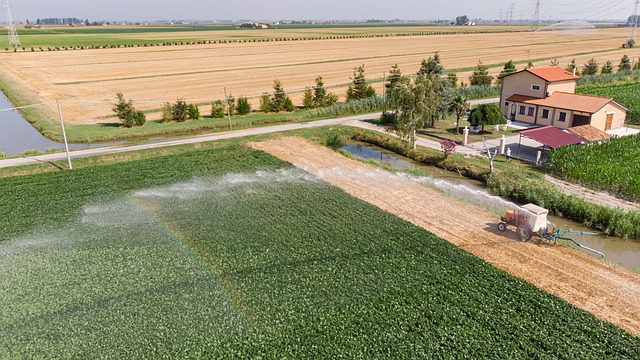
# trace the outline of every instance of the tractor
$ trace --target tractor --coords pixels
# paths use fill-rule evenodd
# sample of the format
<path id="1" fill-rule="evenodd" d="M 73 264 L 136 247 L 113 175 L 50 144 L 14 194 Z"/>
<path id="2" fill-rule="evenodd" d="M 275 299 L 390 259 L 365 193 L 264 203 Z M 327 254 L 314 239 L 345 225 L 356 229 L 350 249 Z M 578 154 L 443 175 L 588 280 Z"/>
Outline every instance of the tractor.
<path id="1" fill-rule="evenodd" d="M 547 218 L 548 210 L 533 204 L 528 204 L 519 208 L 507 210 L 505 216 L 501 218 L 501 222 L 497 224 L 500 231 L 505 231 L 508 225 L 514 226 L 516 229 L 516 238 L 523 241 L 529 241 L 535 232 L 542 237 L 543 235 L 552 234 L 555 232 L 555 226 L 551 223 L 547 222 Z"/>

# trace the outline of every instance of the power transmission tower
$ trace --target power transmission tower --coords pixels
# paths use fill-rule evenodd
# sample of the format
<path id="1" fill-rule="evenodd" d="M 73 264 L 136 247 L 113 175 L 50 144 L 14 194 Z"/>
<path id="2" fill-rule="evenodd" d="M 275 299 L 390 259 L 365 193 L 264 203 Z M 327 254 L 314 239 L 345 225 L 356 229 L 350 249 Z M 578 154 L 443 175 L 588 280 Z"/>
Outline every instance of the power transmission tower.
<path id="1" fill-rule="evenodd" d="M 627 40 L 623 46 L 624 47 L 631 48 L 635 47 L 635 40 L 638 22 L 638 11 L 640 0 L 636 0 L 634 3 L 634 9 L 628 25 L 628 35 Z"/>
<path id="2" fill-rule="evenodd" d="M 15 25 L 9 4 L 9 0 L 3 0 L 3 7 L 6 9 L 8 25 L 9 35 L 9 44 L 14 47 L 20 47 L 21 45 L 15 26 Z"/>
<path id="3" fill-rule="evenodd" d="M 511 5 L 509 14 L 508 19 L 508 23 L 511 24 L 513 23 L 513 18 L 514 4 L 512 3 Z"/>
<path id="4" fill-rule="evenodd" d="M 536 3 L 534 17 L 534 21 L 535 31 L 539 30 L 540 22 L 540 0 L 537 0 Z"/>

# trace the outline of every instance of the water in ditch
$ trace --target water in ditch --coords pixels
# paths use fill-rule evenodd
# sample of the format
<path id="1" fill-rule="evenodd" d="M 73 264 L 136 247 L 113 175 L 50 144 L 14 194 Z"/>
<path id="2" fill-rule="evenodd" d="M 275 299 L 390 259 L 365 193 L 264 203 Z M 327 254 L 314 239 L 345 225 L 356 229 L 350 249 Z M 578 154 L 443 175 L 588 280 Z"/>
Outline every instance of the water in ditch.
<path id="1" fill-rule="evenodd" d="M 46 138 L 39 132 L 16 110 L 8 110 L 13 108 L 13 106 L 1 91 L 0 93 L 0 153 L 4 153 L 7 156 L 16 156 L 29 151 L 45 152 L 49 151 L 64 150 L 64 144 Z M 68 147 L 72 150 L 99 147 L 119 144 L 124 142 L 110 142 L 108 143 L 70 143 Z"/>
<path id="2" fill-rule="evenodd" d="M 368 144 L 355 142 L 344 145 L 342 149 L 350 153 L 353 157 L 368 161 L 373 160 L 382 165 L 390 166 L 398 170 L 413 169 L 418 169 L 429 176 L 416 176 L 408 173 L 404 175 L 416 181 L 463 201 L 486 209 L 496 214 L 496 225 L 499 221 L 499 217 L 507 210 L 521 205 L 488 193 L 481 182 L 466 178 L 456 173 L 419 163 L 385 149 Z M 640 241 L 602 235 L 572 234 L 571 237 L 581 244 L 605 254 L 606 260 L 620 265 L 640 273 Z M 598 232 L 579 223 L 563 218 L 550 215 L 547 219 L 560 229 L 584 232 Z M 600 257 L 593 252 L 581 250 L 590 255 Z M 561 243 L 573 246 L 569 242 L 558 240 Z"/>

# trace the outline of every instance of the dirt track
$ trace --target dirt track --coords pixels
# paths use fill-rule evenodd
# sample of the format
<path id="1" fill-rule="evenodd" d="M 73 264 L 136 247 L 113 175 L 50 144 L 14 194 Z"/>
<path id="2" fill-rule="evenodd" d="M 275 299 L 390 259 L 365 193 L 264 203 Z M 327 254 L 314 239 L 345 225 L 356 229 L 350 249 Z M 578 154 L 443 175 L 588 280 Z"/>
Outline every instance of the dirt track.
<path id="1" fill-rule="evenodd" d="M 515 241 L 508 230 L 505 236 L 497 231 L 495 215 L 451 198 L 417 183 L 350 159 L 300 138 L 287 137 L 251 144 L 253 148 L 263 150 L 319 177 L 353 195 L 397 216 L 424 228 L 502 269 L 593 314 L 599 318 L 624 328 L 636 336 L 640 335 L 640 274 L 595 259 L 566 247 L 554 246 L 549 248 L 531 243 L 523 243 Z"/>

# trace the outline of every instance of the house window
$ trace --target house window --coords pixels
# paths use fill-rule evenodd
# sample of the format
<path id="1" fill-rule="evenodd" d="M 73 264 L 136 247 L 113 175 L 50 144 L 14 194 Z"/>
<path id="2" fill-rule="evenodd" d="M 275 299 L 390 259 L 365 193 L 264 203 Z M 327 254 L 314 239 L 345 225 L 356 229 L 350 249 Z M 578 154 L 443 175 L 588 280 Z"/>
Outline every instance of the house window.
<path id="1" fill-rule="evenodd" d="M 505 101 L 504 104 L 505 107 L 508 107 L 509 106 L 509 102 L 507 101 Z"/>
<path id="2" fill-rule="evenodd" d="M 519 113 L 520 115 L 524 115 L 526 110 L 526 107 L 524 106 L 520 106 L 519 109 Z"/>
<path id="3" fill-rule="evenodd" d="M 535 108 L 533 107 L 528 107 L 528 116 L 534 116 L 535 110 Z"/>
<path id="4" fill-rule="evenodd" d="M 549 110 L 547 109 L 543 109 L 542 111 L 541 118 L 546 119 L 550 118 L 549 117 Z"/>
<path id="5" fill-rule="evenodd" d="M 539 85 L 531 85 L 531 90 L 535 91 L 539 91 L 541 90 L 541 86 Z"/>
<path id="6" fill-rule="evenodd" d="M 566 112 L 559 112 L 559 116 L 558 121 L 563 122 L 567 121 L 566 120 L 567 114 Z"/>

